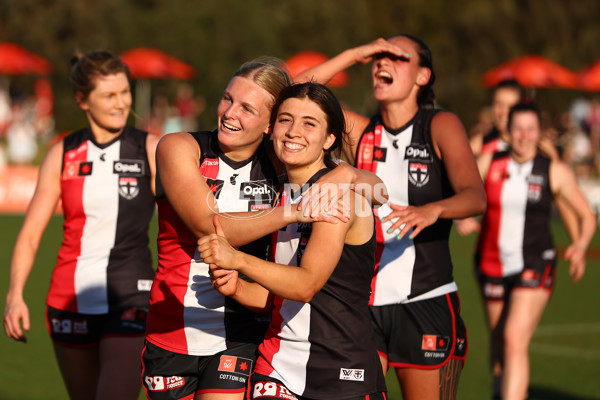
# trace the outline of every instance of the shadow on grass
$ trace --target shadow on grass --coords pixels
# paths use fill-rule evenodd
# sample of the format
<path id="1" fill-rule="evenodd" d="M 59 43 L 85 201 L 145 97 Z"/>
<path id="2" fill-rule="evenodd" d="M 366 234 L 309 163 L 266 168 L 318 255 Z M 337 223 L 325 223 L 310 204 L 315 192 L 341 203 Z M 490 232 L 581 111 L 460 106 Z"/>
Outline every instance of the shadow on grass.
<path id="1" fill-rule="evenodd" d="M 566 392 L 562 390 L 554 388 L 537 386 L 529 386 L 529 400 L 600 400 L 600 397 L 596 396 L 583 396 Z"/>

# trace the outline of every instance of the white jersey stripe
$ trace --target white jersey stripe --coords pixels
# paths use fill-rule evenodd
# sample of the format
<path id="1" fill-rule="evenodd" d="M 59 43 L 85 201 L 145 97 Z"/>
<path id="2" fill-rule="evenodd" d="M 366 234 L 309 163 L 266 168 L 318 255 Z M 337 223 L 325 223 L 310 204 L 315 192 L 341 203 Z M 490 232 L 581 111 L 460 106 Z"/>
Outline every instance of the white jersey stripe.
<path id="1" fill-rule="evenodd" d="M 309 335 L 311 327 L 310 321 L 311 307 L 309 303 L 298 302 L 284 299 L 279 313 L 287 323 L 283 322 L 280 333 L 280 347 L 278 352 L 273 356 L 272 365 L 274 369 L 271 376 L 282 381 L 293 393 L 303 393 L 305 388 L 307 372 L 306 367 L 310 354 L 310 346 Z M 275 371 L 288 371 L 285 377 L 281 376 Z"/>
<path id="2" fill-rule="evenodd" d="M 226 349 L 225 339 L 223 336 L 224 314 L 224 296 L 214 296 L 214 288 L 212 287 L 208 271 L 208 265 L 203 262 L 196 249 L 196 254 L 190 265 L 188 288 L 191 288 L 186 293 L 183 300 L 184 320 L 189 321 L 202 321 L 202 330 L 197 325 L 189 324 L 184 327 L 185 336 L 187 341 L 190 354 L 209 354 L 212 352 L 218 352 Z"/>
<path id="3" fill-rule="evenodd" d="M 88 142 L 88 160 L 100 160 L 101 155 L 104 161 L 93 161 L 94 173 L 86 177 L 83 189 L 83 204 L 85 208 L 86 220 L 81 239 L 81 254 L 78 259 L 75 274 L 75 289 L 77 297 L 78 312 L 86 314 L 99 314 L 108 312 L 107 267 L 109 263 L 110 250 L 114 245 L 118 215 L 119 195 L 117 191 L 105 189 L 117 187 L 119 175 L 113 173 L 113 162 L 120 159 L 120 140 L 108 147 L 103 149 L 98 148 L 92 142 Z"/>
<path id="4" fill-rule="evenodd" d="M 183 300 L 184 321 L 202 321 L 201 326 L 194 324 L 187 324 L 183 327 L 188 347 L 188 354 L 202 355 L 215 353 L 227 349 L 227 344 L 224 336 L 225 312 L 225 297 L 216 294 L 209 277 L 209 266 L 203 262 L 196 249 L 195 257 L 190 263 L 187 290 Z M 240 201 L 239 196 L 241 182 L 250 182 L 251 163 L 236 170 L 224 162 L 220 162 L 218 178 L 223 180 L 223 184 L 217 199 L 217 203 L 220 211 L 232 212 L 241 211 L 248 211 L 248 204 L 244 201 Z"/>
<path id="5" fill-rule="evenodd" d="M 387 216 L 393 210 L 386 204 L 378 209 L 374 210 L 383 233 L 385 245 L 381 258 L 374 293 L 373 305 L 382 305 L 405 300 L 411 291 L 412 280 L 416 254 L 413 241 L 409 239 L 407 234 L 402 240 L 397 240 L 398 231 L 388 233 L 387 231 L 396 220 L 383 223 L 379 222 L 380 218 Z M 393 135 L 383 129 L 380 147 L 387 149 L 386 158 L 395 162 L 378 162 L 376 173 L 386 184 L 389 189 L 389 202 L 398 205 L 409 205 L 408 192 L 408 162 L 405 158 L 406 147 L 411 144 L 413 124 L 400 134 Z M 379 125 L 376 129 L 382 129 Z M 391 286 L 389 282 L 395 282 Z"/>
<path id="6" fill-rule="evenodd" d="M 507 168 L 508 176 L 504 183 L 502 191 L 502 204 L 505 204 L 501 216 L 498 248 L 501 249 L 500 257 L 503 265 L 503 276 L 519 273 L 523 269 L 524 263 L 522 249 L 527 201 L 528 185 L 527 178 L 531 173 L 533 166 L 533 160 L 520 165 L 511 159 Z"/>

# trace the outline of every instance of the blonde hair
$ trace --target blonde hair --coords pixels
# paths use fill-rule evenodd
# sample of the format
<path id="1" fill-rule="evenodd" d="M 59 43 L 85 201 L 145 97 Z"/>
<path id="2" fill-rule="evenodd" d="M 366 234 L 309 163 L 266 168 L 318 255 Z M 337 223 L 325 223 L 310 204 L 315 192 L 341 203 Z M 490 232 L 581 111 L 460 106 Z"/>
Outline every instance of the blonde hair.
<path id="1" fill-rule="evenodd" d="M 283 61 L 274 57 L 261 57 L 243 64 L 235 73 L 233 77 L 242 77 L 250 79 L 263 89 L 273 96 L 271 106 L 272 107 L 282 90 L 291 85 L 288 72 Z"/>

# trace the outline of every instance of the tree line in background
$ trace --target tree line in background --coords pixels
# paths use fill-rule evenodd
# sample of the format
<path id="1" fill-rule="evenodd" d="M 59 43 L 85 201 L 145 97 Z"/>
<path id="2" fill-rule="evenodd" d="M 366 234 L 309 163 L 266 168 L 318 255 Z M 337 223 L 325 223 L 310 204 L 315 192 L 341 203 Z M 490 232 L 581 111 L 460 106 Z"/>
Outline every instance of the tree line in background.
<path id="1" fill-rule="evenodd" d="M 131 48 L 143 46 L 157 48 L 194 66 L 197 74 L 191 83 L 196 93 L 206 99 L 206 108 L 198 118 L 200 129 L 212 129 L 215 124 L 216 105 L 228 80 L 240 64 L 259 56 L 268 55 L 285 59 L 302 50 L 316 50 L 330 57 L 345 49 L 404 31 L 420 37 L 432 48 L 437 79 L 434 87 L 439 105 L 458 114 L 468 128 L 475 123 L 482 107 L 489 103 L 489 93 L 480 83 L 481 74 L 498 64 L 523 54 L 539 54 L 576 71 L 600 58 L 600 1 L 594 0 L 306 0 L 187 0 L 104 0 L 100 2 L 86 2 L 78 0 L 0 0 L 0 41 L 16 42 L 52 62 L 55 70 L 49 77 L 55 94 L 56 132 L 76 129 L 85 123 L 83 114 L 77 112 L 68 80 L 70 58 L 75 50 L 84 51 L 103 49 L 119 54 Z M 350 108 L 365 113 L 375 112 L 375 102 L 371 100 L 369 66 L 354 66 L 348 70 L 350 82 L 346 87 L 333 89 Z M 540 104 L 552 113 L 564 112 L 575 97 L 590 94 L 571 90 L 543 89 L 536 92 Z M 24 76 L 10 77 L 12 89 L 26 88 L 35 78 Z M 151 85 L 173 92 L 178 82 L 162 80 Z"/>

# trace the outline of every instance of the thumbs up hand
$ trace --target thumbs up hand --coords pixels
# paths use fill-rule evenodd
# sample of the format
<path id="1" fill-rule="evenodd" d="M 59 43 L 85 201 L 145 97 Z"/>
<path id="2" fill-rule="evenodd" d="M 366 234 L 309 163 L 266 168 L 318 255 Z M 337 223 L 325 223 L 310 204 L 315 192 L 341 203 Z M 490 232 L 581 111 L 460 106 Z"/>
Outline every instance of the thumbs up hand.
<path id="1" fill-rule="evenodd" d="M 230 245 L 222 229 L 218 216 L 215 214 L 213 217 L 213 224 L 215 229 L 215 233 L 201 237 L 198 241 L 198 250 L 205 263 L 209 264 L 213 264 L 218 267 L 225 269 L 236 269 L 237 263 L 236 262 L 239 252 Z"/>

